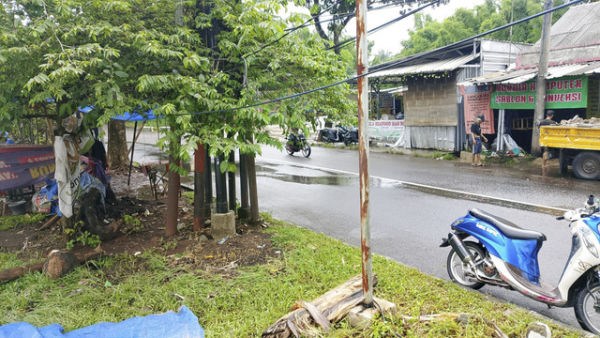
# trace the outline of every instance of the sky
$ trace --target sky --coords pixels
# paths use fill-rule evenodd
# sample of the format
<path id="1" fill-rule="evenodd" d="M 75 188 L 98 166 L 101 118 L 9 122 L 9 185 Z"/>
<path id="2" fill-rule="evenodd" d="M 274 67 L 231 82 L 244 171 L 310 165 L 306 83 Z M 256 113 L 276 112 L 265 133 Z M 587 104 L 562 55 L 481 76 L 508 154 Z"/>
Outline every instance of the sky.
<path id="1" fill-rule="evenodd" d="M 406 18 L 372 34 L 368 38 L 369 42 L 374 41 L 375 43 L 373 48 L 371 57 L 383 50 L 389 51 L 392 55 L 400 52 L 402 48 L 400 44 L 401 41 L 408 39 L 408 31 L 414 28 L 414 15 Z M 483 3 L 485 0 L 451 0 L 446 4 L 434 8 L 428 7 L 420 12 L 431 15 L 434 20 L 440 21 L 450 16 L 459 8 L 472 8 Z M 390 7 L 385 9 L 369 12 L 367 15 L 367 29 L 371 29 L 400 16 L 399 12 L 402 7 Z M 356 23 L 353 18 L 346 27 L 345 34 L 349 36 L 355 36 Z M 308 14 L 306 9 L 296 7 L 295 11 L 299 11 Z"/>

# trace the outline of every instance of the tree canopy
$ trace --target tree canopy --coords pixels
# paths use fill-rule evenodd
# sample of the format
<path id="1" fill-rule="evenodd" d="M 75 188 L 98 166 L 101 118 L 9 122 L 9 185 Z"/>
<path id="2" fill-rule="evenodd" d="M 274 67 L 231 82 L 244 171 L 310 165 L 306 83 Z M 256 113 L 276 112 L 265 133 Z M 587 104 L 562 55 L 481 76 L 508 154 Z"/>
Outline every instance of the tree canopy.
<path id="1" fill-rule="evenodd" d="M 410 55 L 444 46 L 508 23 L 541 12 L 543 8 L 544 0 L 486 0 L 484 4 L 477 6 L 473 9 L 460 8 L 451 16 L 440 22 L 432 20 L 431 16 L 418 13 L 415 17 L 415 28 L 409 32 L 409 39 L 401 42 L 403 49 L 400 55 L 405 56 Z M 515 42 L 534 43 L 540 38 L 542 17 L 539 17 L 512 27 L 512 38 L 510 28 L 491 34 L 488 38 Z M 553 21 L 558 20 L 567 10 L 566 8 L 553 12 Z M 562 4 L 563 0 L 554 0 L 554 6 Z"/>
<path id="2" fill-rule="evenodd" d="M 328 46 L 332 46 L 336 54 L 340 54 L 341 50 L 339 45 L 343 34 L 343 31 L 346 26 L 355 15 L 356 8 L 355 6 L 356 0 L 295 0 L 297 4 L 302 5 L 309 9 L 314 22 L 314 26 L 320 37 L 326 41 Z M 384 7 L 388 5 L 399 6 L 411 6 L 416 4 L 425 3 L 431 1 L 423 0 L 366 0 L 368 9 L 372 9 L 377 6 Z"/>
<path id="3" fill-rule="evenodd" d="M 265 125 L 275 123 L 287 127 L 304 127 L 317 112 L 332 115 L 347 115 L 351 110 L 347 85 L 342 85 L 268 106 L 231 110 L 235 108 L 311 89 L 343 79 L 345 75 L 345 68 L 334 53 L 325 49 L 319 37 L 307 31 L 294 34 L 263 48 L 284 34 L 287 26 L 300 24 L 304 18 L 296 14 L 285 20 L 276 15 L 288 1 L 264 0 L 236 1 L 102 0 L 14 0 L 0 2 L 0 128 L 8 128 L 10 122 L 21 117 L 32 107 L 45 107 L 55 114 L 57 121 L 80 107 L 94 105 L 94 113 L 85 115 L 88 126 L 105 123 L 110 116 L 127 111 L 154 109 L 154 114 L 163 116 L 174 129 L 165 135 L 162 142 L 171 142 L 183 135 L 184 142 L 173 155 L 185 159 L 198 141 L 210 145 L 211 152 L 227 153 L 236 148 L 253 153 L 259 150 L 255 143 L 278 144 L 263 130 Z"/>

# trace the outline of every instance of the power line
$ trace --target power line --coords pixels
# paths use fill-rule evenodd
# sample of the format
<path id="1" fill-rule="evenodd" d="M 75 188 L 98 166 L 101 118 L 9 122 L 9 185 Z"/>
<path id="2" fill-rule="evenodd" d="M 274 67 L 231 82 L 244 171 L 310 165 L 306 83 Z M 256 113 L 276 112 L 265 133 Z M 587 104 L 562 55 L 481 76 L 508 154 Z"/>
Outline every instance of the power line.
<path id="1" fill-rule="evenodd" d="M 530 20 L 543 15 L 575 4 L 585 0 L 574 0 L 558 6 L 501 26 L 495 28 L 490 30 L 442 47 L 437 48 L 429 51 L 420 53 L 398 60 L 385 64 L 380 65 L 374 70 L 333 83 L 303 92 L 253 104 L 237 107 L 225 109 L 208 111 L 177 114 L 172 114 L 176 116 L 195 115 L 203 115 L 217 113 L 223 113 L 246 109 L 268 104 L 275 103 L 298 97 L 329 88 L 361 78 L 393 67 L 400 64 L 412 61 L 419 58 L 423 55 L 428 53 L 437 52 L 456 47 L 479 38 Z"/>
<path id="2" fill-rule="evenodd" d="M 330 22 L 336 20 L 349 16 L 354 16 L 356 12 L 352 11 L 354 12 L 338 13 L 332 16 L 334 16 L 335 17 L 325 19 L 320 21 L 322 23 Z M 368 9 L 368 12 L 371 12 L 381 10 L 389 7 L 404 6 L 404 4 L 394 3 L 390 3 L 385 5 Z M 312 24 L 306 23 L 305 23 L 298 27 L 307 27 L 311 25 Z M 286 31 L 295 29 L 296 27 L 295 27 L 284 30 Z"/>
<path id="3" fill-rule="evenodd" d="M 440 0 L 435 0 L 415 9 L 408 12 L 396 18 L 378 26 L 368 31 L 367 33 L 370 34 L 374 33 L 386 27 L 387 26 L 397 22 L 428 7 L 433 5 L 439 3 Z M 329 49 L 340 48 L 345 46 L 356 39 L 356 37 L 352 37 L 337 44 L 333 46 L 328 48 Z"/>
<path id="4" fill-rule="evenodd" d="M 298 26 L 291 28 L 284 34 L 275 40 L 264 45 L 258 49 L 252 52 L 246 54 L 241 57 L 244 58 L 256 54 L 261 51 L 273 45 L 292 33 L 297 30 L 303 28 L 307 24 L 312 21 L 317 17 L 329 10 L 340 3 L 345 0 L 339 0 L 328 7 L 322 10 L 314 16 L 307 20 L 302 24 Z"/>

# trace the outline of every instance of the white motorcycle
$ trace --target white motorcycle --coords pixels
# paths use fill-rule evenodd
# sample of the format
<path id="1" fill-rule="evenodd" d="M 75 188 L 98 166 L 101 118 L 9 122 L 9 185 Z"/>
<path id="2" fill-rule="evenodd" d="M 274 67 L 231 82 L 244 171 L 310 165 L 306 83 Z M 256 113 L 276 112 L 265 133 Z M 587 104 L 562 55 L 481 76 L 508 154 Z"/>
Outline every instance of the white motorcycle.
<path id="1" fill-rule="evenodd" d="M 600 335 L 600 229 L 600 215 L 597 201 L 592 194 L 584 207 L 569 211 L 557 219 L 569 220 L 572 237 L 572 249 L 557 287 L 545 284 L 541 281 L 537 256 L 542 244 L 546 239 L 545 235 L 535 231 L 523 229 L 506 220 L 477 209 L 470 210 L 467 215 L 456 220 L 451 225 L 452 232 L 442 242 L 441 247 L 452 246 L 447 261 L 447 269 L 451 279 L 461 285 L 472 288 L 478 289 L 487 284 L 509 288 L 535 300 L 557 307 L 574 307 L 576 318 L 584 329 Z M 464 241 L 470 236 L 477 241 Z"/>

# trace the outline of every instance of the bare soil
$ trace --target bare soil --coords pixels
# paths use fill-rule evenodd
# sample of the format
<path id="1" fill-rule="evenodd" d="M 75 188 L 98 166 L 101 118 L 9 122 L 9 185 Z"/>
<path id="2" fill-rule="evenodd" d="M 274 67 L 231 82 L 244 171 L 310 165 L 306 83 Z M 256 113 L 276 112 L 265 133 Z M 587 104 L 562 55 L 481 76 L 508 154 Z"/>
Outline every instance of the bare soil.
<path id="1" fill-rule="evenodd" d="M 140 220 L 140 225 L 135 228 L 133 232 L 126 234 L 121 231 L 116 238 L 102 242 L 101 247 L 105 255 L 130 254 L 151 250 L 167 255 L 180 254 L 173 260 L 173 264 L 191 265 L 207 270 L 233 271 L 235 267 L 266 263 L 269 257 L 278 255 L 279 251 L 273 249 L 268 235 L 260 230 L 260 226 L 251 226 L 244 221 L 236 220 L 237 234 L 225 240 L 211 238 L 209 221 L 199 232 L 192 232 L 193 218 L 193 206 L 182 196 L 179 201 L 178 218 L 178 234 L 171 237 L 165 237 L 166 195 L 159 195 L 156 200 L 151 192 L 147 177 L 142 172 L 133 172 L 130 186 L 127 185 L 127 173 L 113 173 L 111 185 L 117 197 L 117 204 L 107 207 L 107 217 L 129 215 Z M 45 230 L 38 230 L 44 222 L 28 224 L 12 229 L 0 232 L 0 252 L 15 252 L 18 258 L 26 262 L 46 257 L 52 249 L 64 249 L 68 240 L 63 232 L 60 221 Z M 74 253 L 91 250 L 90 248 L 80 246 L 73 249 Z"/>

